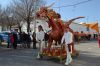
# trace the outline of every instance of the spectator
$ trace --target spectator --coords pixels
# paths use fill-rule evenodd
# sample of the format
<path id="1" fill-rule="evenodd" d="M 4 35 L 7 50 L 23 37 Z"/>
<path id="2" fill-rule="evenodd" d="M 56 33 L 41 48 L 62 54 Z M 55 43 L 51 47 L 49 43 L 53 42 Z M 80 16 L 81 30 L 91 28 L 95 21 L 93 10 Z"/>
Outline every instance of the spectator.
<path id="1" fill-rule="evenodd" d="M 13 35 L 14 39 L 13 48 L 16 49 L 17 49 L 17 44 L 18 38 L 16 33 L 14 31 Z"/>
<path id="2" fill-rule="evenodd" d="M 20 39 L 19 40 L 20 44 L 23 43 L 23 39 L 22 34 L 23 36 L 22 32 L 19 33 L 19 37 Z"/>
<path id="3" fill-rule="evenodd" d="M 27 34 L 26 37 L 27 41 L 26 39 L 27 47 L 28 48 L 30 48 L 31 40 L 31 38 L 29 34 Z"/>
<path id="4" fill-rule="evenodd" d="M 37 49 L 36 46 L 36 33 L 34 31 L 32 36 L 33 40 L 33 49 Z"/>
<path id="5" fill-rule="evenodd" d="M 10 33 L 8 33 L 7 42 L 7 48 L 11 47 L 10 46 Z"/>
<path id="6" fill-rule="evenodd" d="M 22 34 L 22 38 L 23 42 L 22 46 L 25 48 L 27 47 L 27 35 L 24 31 Z"/>
<path id="7" fill-rule="evenodd" d="M 10 36 L 9 35 L 10 39 L 10 47 L 12 47 L 14 42 L 14 38 L 12 33 L 9 34 Z"/>
<path id="8" fill-rule="evenodd" d="M 1 47 L 3 39 L 3 38 L 0 34 L 0 47 Z"/>

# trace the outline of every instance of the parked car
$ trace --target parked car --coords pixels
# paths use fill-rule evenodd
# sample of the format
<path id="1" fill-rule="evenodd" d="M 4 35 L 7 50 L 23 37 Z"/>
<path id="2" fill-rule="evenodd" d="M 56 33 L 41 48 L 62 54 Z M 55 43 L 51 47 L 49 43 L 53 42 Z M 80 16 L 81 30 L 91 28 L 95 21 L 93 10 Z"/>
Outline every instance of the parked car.
<path id="1" fill-rule="evenodd" d="M 2 31 L 3 32 L 0 32 L 1 37 L 2 36 L 4 42 L 8 42 L 9 34 L 10 33 L 17 33 L 13 31 Z"/>
<path id="2" fill-rule="evenodd" d="M 4 42 L 7 42 L 8 40 L 9 35 L 8 37 L 9 33 L 8 31 L 4 31 L 0 33 L 0 35 L 1 35 Z"/>

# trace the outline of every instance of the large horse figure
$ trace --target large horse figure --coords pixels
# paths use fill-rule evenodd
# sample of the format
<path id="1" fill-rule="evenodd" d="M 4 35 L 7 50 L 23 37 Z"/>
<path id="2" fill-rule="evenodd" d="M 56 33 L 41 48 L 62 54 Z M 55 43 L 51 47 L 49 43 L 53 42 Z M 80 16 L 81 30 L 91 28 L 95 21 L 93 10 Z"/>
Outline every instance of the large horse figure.
<path id="1" fill-rule="evenodd" d="M 48 49 L 50 49 L 52 45 L 53 40 L 57 41 L 61 41 L 62 37 L 64 33 L 64 29 L 67 27 L 69 27 L 69 26 L 73 21 L 77 19 L 83 18 L 85 17 L 78 17 L 70 20 L 64 24 L 61 19 L 61 16 L 57 13 L 51 9 L 49 9 L 46 7 L 42 7 L 41 6 L 40 11 L 37 12 L 37 17 L 40 18 L 44 19 L 48 19 L 47 24 L 48 22 L 49 27 L 51 27 L 52 28 L 49 34 L 48 47 Z M 73 47 L 73 52 L 74 50 L 74 45 L 72 45 Z M 72 32 L 73 32 L 73 30 L 69 30 Z"/>

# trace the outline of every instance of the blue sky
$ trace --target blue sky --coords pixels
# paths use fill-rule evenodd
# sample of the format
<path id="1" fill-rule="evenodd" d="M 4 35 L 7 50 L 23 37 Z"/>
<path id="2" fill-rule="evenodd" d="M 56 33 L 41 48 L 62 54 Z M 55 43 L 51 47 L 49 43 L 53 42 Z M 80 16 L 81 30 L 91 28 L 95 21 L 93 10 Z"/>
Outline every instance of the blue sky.
<path id="1" fill-rule="evenodd" d="M 78 20 L 78 21 L 85 22 L 90 22 L 88 23 L 93 22 L 98 20 L 99 22 L 100 20 L 100 0 L 92 0 L 86 3 L 82 4 L 72 7 L 68 7 L 60 8 L 60 11 L 58 8 L 54 8 L 57 12 L 61 14 L 63 20 L 68 20 L 75 17 L 80 16 L 85 16 L 86 18 Z M 70 5 L 78 3 L 84 1 L 88 1 L 86 0 L 46 0 L 48 5 L 54 2 L 55 2 L 54 6 L 53 7 L 59 6 Z"/>
<path id="2" fill-rule="evenodd" d="M 12 1 L 10 0 L 0 0 L 0 5 L 1 3 L 2 7 L 6 7 L 8 5 L 10 5 L 8 4 Z"/>
<path id="3" fill-rule="evenodd" d="M 66 7 L 60 8 L 60 11 L 59 8 L 53 8 L 55 11 L 61 14 L 63 20 L 68 20 L 75 17 L 80 16 L 85 16 L 86 18 L 78 20 L 76 21 L 81 22 L 93 22 L 98 20 L 99 23 L 100 21 L 100 7 L 99 9 L 100 5 L 100 0 L 92 0 L 86 3 L 71 7 Z M 49 5 L 55 2 L 56 3 L 52 6 L 55 7 L 62 6 L 75 4 L 83 1 L 88 1 L 86 0 L 45 0 L 47 4 L 48 5 Z M 5 7 L 12 1 L 10 0 L 0 0 L 0 5 L 1 3 L 3 7 Z"/>

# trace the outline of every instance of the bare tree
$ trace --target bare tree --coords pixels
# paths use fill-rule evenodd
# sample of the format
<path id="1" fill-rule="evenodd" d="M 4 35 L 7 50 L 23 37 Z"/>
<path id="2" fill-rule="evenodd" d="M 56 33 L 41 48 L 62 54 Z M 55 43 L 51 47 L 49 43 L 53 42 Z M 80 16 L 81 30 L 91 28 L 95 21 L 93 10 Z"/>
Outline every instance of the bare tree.
<path id="1" fill-rule="evenodd" d="M 13 14 L 12 8 L 13 9 L 11 6 L 9 6 L 5 8 L 4 11 L 4 15 L 5 23 L 7 27 L 7 28 L 11 30 L 12 26 L 15 25 Z"/>
<path id="2" fill-rule="evenodd" d="M 3 31 L 6 25 L 4 22 L 5 22 L 4 10 L 2 8 L 0 4 L 0 24 L 2 31 Z"/>
<path id="3" fill-rule="evenodd" d="M 23 19 L 25 23 L 26 21 L 27 25 L 27 30 L 28 34 L 30 30 L 30 23 L 34 18 L 35 13 L 34 15 L 35 11 L 40 7 L 38 6 L 42 6 L 41 5 L 42 0 L 14 0 L 13 3 L 13 7 L 15 12 L 18 16 L 19 17 Z M 43 4 L 43 3 L 42 2 L 42 4 Z"/>
<path id="4" fill-rule="evenodd" d="M 2 14 L 1 4 L 0 7 L 0 25 L 2 28 L 3 23 L 2 25 L 2 16 L 3 12 Z M 2 29 L 3 31 L 3 28 Z"/>
<path id="5" fill-rule="evenodd" d="M 22 23 L 23 19 L 19 17 L 18 16 L 15 12 L 14 14 L 14 19 L 15 23 L 17 26 L 19 30 L 19 32 L 22 32 L 21 27 L 22 29 L 23 21 Z"/>
<path id="6" fill-rule="evenodd" d="M 0 4 L 0 16 L 3 16 L 2 15 L 2 9 Z M 2 17 L 0 17 L 0 18 L 1 18 Z"/>

